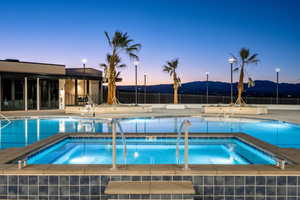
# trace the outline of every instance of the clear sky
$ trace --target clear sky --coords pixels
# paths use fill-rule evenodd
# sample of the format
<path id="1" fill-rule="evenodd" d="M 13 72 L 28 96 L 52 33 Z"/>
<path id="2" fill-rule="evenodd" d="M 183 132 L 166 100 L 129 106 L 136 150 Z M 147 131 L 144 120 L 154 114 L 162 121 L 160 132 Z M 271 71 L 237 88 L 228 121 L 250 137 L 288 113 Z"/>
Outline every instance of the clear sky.
<path id="1" fill-rule="evenodd" d="M 227 61 L 230 52 L 236 54 L 241 47 L 247 47 L 258 53 L 261 63 L 257 66 L 253 66 L 247 71 L 254 79 L 275 80 L 275 67 L 281 67 L 281 80 L 287 82 L 300 82 L 300 0 L 294 0 L 138 0 L 108 1 L 96 0 L 0 0 L 0 59 L 11 58 L 17 58 L 24 61 L 31 61 L 64 64 L 68 67 L 81 67 L 81 58 L 87 58 L 89 67 L 99 68 L 98 64 L 104 61 L 105 56 L 109 49 L 103 33 L 105 30 L 112 33 L 116 30 L 127 32 L 136 41 L 143 45 L 140 55 L 141 61 L 139 68 L 139 83 L 142 84 L 144 72 L 148 77 L 148 83 L 153 84 L 170 82 L 168 75 L 162 72 L 162 65 L 168 60 L 175 58 L 180 58 L 179 72 L 183 82 L 205 80 L 205 72 L 210 71 L 210 80 L 228 81 L 230 76 L 229 65 Z M 123 72 L 124 84 L 134 84 L 134 68 L 128 60 L 124 59 L 128 66 Z"/>

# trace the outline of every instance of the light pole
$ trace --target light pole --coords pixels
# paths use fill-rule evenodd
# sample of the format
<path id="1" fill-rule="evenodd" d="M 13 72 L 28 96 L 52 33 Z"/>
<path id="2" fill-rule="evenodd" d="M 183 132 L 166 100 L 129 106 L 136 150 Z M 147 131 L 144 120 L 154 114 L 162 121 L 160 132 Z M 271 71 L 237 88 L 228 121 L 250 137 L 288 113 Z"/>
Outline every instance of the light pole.
<path id="1" fill-rule="evenodd" d="M 137 86 L 137 68 L 139 64 L 140 63 L 136 60 L 134 61 L 135 71 L 135 104 L 137 107 L 138 103 L 138 98 L 137 89 L 138 91 Z"/>
<path id="2" fill-rule="evenodd" d="M 86 62 L 87 64 L 87 59 L 83 58 L 81 61 L 83 64 L 84 80 L 83 81 L 83 87 L 84 91 L 83 89 L 84 95 L 86 95 L 85 93 L 86 89 L 85 91 L 86 83 L 85 85 L 86 79 L 85 81 L 86 77 L 84 76 L 86 76 L 85 72 Z"/>
<path id="3" fill-rule="evenodd" d="M 145 72 L 144 77 L 144 104 L 146 104 L 146 91 L 147 79 L 147 75 Z"/>
<path id="4" fill-rule="evenodd" d="M 206 102 L 208 105 L 208 84 L 209 76 L 209 72 L 204 73 L 206 74 Z"/>
<path id="5" fill-rule="evenodd" d="M 231 67 L 231 80 L 230 85 L 231 83 L 230 88 L 231 86 L 230 93 L 230 98 L 231 96 L 230 100 L 232 105 L 233 103 L 233 64 L 237 63 L 236 62 L 236 59 L 234 57 L 230 57 L 228 60 L 229 63 Z"/>
<path id="6" fill-rule="evenodd" d="M 280 68 L 276 68 L 275 70 L 276 74 L 276 80 L 277 84 L 276 93 L 276 104 L 280 103 L 279 102 L 279 76 Z"/>

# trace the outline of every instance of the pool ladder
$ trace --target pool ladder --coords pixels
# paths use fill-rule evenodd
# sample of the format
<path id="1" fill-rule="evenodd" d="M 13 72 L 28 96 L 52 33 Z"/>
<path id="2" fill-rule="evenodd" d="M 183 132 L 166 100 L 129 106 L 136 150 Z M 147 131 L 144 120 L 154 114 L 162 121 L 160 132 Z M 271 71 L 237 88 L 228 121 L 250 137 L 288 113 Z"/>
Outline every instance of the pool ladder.
<path id="1" fill-rule="evenodd" d="M 188 141 L 189 137 L 189 127 L 191 126 L 191 122 L 188 120 L 184 120 L 181 124 L 179 130 L 178 130 L 176 146 L 176 152 L 177 164 L 179 164 L 180 156 L 179 145 L 182 133 L 184 130 L 184 168 L 182 169 L 187 170 L 189 169 L 188 164 L 188 151 L 189 145 Z"/>

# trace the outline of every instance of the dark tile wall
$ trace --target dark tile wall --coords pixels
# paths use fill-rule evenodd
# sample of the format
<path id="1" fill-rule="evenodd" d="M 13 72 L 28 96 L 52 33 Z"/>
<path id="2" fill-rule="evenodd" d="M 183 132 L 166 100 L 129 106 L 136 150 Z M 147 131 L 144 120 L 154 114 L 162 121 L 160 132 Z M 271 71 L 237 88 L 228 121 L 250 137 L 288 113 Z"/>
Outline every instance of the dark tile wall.
<path id="1" fill-rule="evenodd" d="M 300 177 L 294 176 L 0 176 L 0 199 L 17 199 L 66 200 L 72 200 L 117 199 L 184 199 L 207 200 L 296 200 L 300 199 Z M 104 191 L 107 184 L 110 181 L 148 181 L 153 180 L 157 181 L 188 180 L 192 181 L 197 195 L 105 195 Z"/>

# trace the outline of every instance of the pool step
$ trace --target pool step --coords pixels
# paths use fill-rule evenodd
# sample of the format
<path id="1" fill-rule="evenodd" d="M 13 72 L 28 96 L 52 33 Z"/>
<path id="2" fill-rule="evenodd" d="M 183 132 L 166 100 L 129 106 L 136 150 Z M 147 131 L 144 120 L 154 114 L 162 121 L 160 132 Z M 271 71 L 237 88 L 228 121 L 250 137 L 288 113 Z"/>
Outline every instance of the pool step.
<path id="1" fill-rule="evenodd" d="M 195 190 L 194 189 L 191 181 L 147 181 L 143 182 L 135 181 L 112 181 L 110 182 L 109 182 L 105 190 L 105 194 L 195 194 Z"/>

